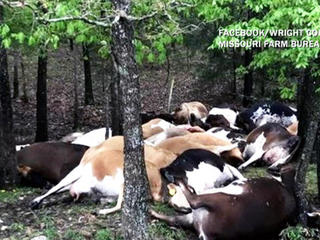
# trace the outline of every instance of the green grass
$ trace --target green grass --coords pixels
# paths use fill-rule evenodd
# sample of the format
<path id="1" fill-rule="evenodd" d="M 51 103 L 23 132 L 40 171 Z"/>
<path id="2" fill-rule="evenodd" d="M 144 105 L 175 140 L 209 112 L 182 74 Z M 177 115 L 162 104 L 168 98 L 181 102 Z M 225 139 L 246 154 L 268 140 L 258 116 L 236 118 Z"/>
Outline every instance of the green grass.
<path id="1" fill-rule="evenodd" d="M 149 226 L 149 231 L 150 237 L 151 239 L 176 240 L 183 240 L 187 238 L 186 233 L 183 229 L 174 229 L 169 227 L 166 223 L 160 222 L 154 222 L 156 223 L 151 223 Z"/>
<path id="2" fill-rule="evenodd" d="M 40 191 L 39 189 L 27 187 L 16 187 L 18 188 L 8 189 L 1 189 L 0 192 L 0 202 L 13 203 L 17 202 L 20 196 L 21 197 L 27 195 L 29 195 L 35 193 L 39 193 Z"/>
<path id="3" fill-rule="evenodd" d="M 63 239 L 68 240 L 85 240 L 85 237 L 81 235 L 82 234 L 74 230 L 71 229 L 67 231 L 64 235 Z"/>
<path id="4" fill-rule="evenodd" d="M 175 212 L 175 210 L 167 204 L 162 203 L 158 202 L 155 202 L 153 203 L 151 208 L 157 212 L 158 212 L 168 215 L 173 215 Z"/>
<path id="5" fill-rule="evenodd" d="M 317 169 L 316 164 L 310 164 L 308 170 L 306 178 L 306 193 L 310 196 L 316 196 L 317 194 Z M 253 178 L 258 177 L 268 176 L 267 172 L 265 167 L 250 167 L 243 173 L 245 177 L 249 178 Z"/>
<path id="6" fill-rule="evenodd" d="M 100 229 L 102 230 L 98 230 L 95 235 L 95 238 L 93 239 L 98 240 L 112 240 L 112 232 L 108 229 Z"/>
<path id="7" fill-rule="evenodd" d="M 297 225 L 299 226 L 290 226 L 284 229 L 280 234 L 280 240 L 320 240 L 320 233 L 319 229 L 311 228 L 305 228 L 301 226 Z"/>

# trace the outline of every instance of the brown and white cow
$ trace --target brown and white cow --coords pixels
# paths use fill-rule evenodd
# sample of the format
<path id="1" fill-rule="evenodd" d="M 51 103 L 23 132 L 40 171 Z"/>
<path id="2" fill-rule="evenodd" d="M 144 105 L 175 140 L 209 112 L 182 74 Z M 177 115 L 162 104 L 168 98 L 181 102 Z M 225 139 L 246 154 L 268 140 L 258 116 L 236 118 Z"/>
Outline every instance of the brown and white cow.
<path id="1" fill-rule="evenodd" d="M 298 136 L 290 134 L 286 129 L 286 128 L 277 123 L 268 123 L 251 131 L 247 137 L 247 144 L 243 152 L 243 156 L 247 161 L 238 167 L 239 169 L 243 169 L 254 162 L 260 159 L 264 160 L 268 165 L 272 165 L 268 168 L 275 168 L 288 162 L 294 153 L 298 146 L 300 141 Z"/>
<path id="2" fill-rule="evenodd" d="M 83 157 L 79 165 L 55 186 L 43 195 L 33 200 L 31 204 L 34 207 L 38 206 L 45 198 L 53 194 L 69 190 L 71 195 L 77 199 L 82 193 L 89 194 L 97 192 L 104 196 L 118 196 L 117 204 L 114 208 L 101 210 L 100 213 L 105 214 L 119 210 L 121 206 L 124 180 L 123 177 L 123 163 L 124 159 L 123 148 L 123 137 L 120 136 L 110 138 L 98 146 L 90 148 Z M 162 189 L 163 191 L 161 175 L 159 169 L 168 165 L 176 158 L 176 155 L 163 149 L 159 149 L 146 145 L 144 150 L 145 156 L 146 167 L 150 185 L 151 192 L 154 200 L 159 201 L 163 200 Z"/>
<path id="3" fill-rule="evenodd" d="M 196 149 L 194 148 L 205 149 L 211 151 L 216 154 L 223 157 L 226 161 L 232 165 L 237 166 L 243 162 L 242 154 L 236 144 L 232 144 L 228 142 L 218 138 L 216 138 L 206 133 L 193 133 L 187 135 L 169 138 L 162 142 L 156 146 L 160 148 L 165 149 L 178 155 L 182 154 L 185 151 L 189 149 Z"/>
<path id="4" fill-rule="evenodd" d="M 204 240 L 223 239 L 229 240 L 252 239 L 268 239 L 278 233 L 295 215 L 296 207 L 295 198 L 293 193 L 294 169 L 288 169 L 281 172 L 282 183 L 270 178 L 260 178 L 245 180 L 236 180 L 227 186 L 220 189 L 214 189 L 212 193 L 197 195 L 191 192 L 182 180 L 178 183 L 181 189 L 192 209 L 191 213 L 177 216 L 167 216 L 151 210 L 151 215 L 166 222 L 170 225 L 190 228 L 194 228 L 197 232 L 200 239 Z"/>
<path id="5" fill-rule="evenodd" d="M 208 115 L 208 111 L 207 109 L 202 103 L 194 101 L 195 102 L 189 102 L 183 103 L 175 110 L 173 115 L 174 119 L 174 122 L 177 124 L 184 124 L 188 123 L 189 119 L 192 113 L 197 118 L 203 118 L 207 116 Z"/>
<path id="6" fill-rule="evenodd" d="M 65 177 L 70 171 L 78 165 L 83 155 L 88 148 L 87 146 L 80 145 L 61 142 L 39 142 L 41 143 L 36 143 L 22 149 L 16 153 L 17 155 L 18 171 L 22 174 L 24 182 L 28 185 L 36 186 L 41 187 L 45 185 L 45 180 L 55 184 Z"/>

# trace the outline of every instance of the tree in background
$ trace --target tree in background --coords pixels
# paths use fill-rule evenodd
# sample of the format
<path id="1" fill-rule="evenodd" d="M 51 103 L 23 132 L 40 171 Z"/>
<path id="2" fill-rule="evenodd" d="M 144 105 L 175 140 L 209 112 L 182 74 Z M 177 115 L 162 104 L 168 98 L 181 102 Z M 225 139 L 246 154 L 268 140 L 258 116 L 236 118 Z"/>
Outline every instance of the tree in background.
<path id="1" fill-rule="evenodd" d="M 0 114 L 0 188 L 2 188 L 12 184 L 15 184 L 17 179 L 17 172 L 16 168 L 17 164 L 15 156 L 15 144 L 13 132 L 13 124 L 12 109 L 10 87 L 9 79 L 8 74 L 7 53 L 3 46 L 0 46 L 0 99 L 1 103 Z M 3 23 L 3 8 L 4 7 L 0 6 L 0 23 Z M 2 45 L 2 40 L 0 37 L 0 42 Z M 8 31 L 4 29 L 3 29 L 2 27 L 2 31 Z"/>
<path id="2" fill-rule="evenodd" d="M 316 136 L 318 129 L 318 122 L 320 116 L 319 99 L 318 93 L 320 88 L 319 76 L 319 64 L 318 60 L 319 48 L 299 48 L 290 46 L 286 48 L 265 48 L 255 54 L 250 66 L 257 69 L 262 67 L 267 72 L 272 72 L 277 78 L 278 82 L 282 85 L 281 92 L 281 96 L 285 98 L 294 98 L 296 86 L 295 78 L 289 77 L 292 70 L 296 72 L 304 70 L 304 77 L 300 80 L 297 95 L 298 100 L 299 130 L 298 134 L 301 138 L 301 145 L 296 155 L 296 159 L 298 160 L 295 192 L 297 197 L 299 210 L 299 221 L 306 226 L 306 213 L 309 209 L 308 203 L 305 194 L 305 180 L 307 168 L 311 157 L 311 153 L 316 141 Z M 226 29 L 261 29 L 266 30 L 289 29 L 317 29 L 320 23 L 319 17 L 320 6 L 318 1 L 310 1 L 306 0 L 298 1 L 259 1 L 247 0 L 245 6 L 256 15 L 248 21 L 236 21 L 226 27 Z M 283 37 L 280 39 L 289 41 L 293 40 L 320 40 L 320 36 L 309 36 L 304 34 L 297 36 L 291 36 Z M 251 40 L 263 41 L 274 41 L 279 38 L 269 36 L 265 38 L 258 36 L 256 37 L 250 37 Z M 220 41 L 231 40 L 231 37 L 221 36 L 215 39 L 212 47 L 215 49 Z M 232 40 L 249 40 L 249 38 L 244 37 L 233 37 Z"/>
<path id="3" fill-rule="evenodd" d="M 48 58 L 47 55 L 47 51 L 46 49 L 42 49 L 39 54 L 38 59 L 38 68 L 37 79 L 36 108 L 36 131 L 35 142 L 49 141 L 48 140 L 48 128 L 47 105 L 47 62 Z"/>
<path id="4" fill-rule="evenodd" d="M 85 101 L 84 99 L 85 105 L 90 105 L 94 104 L 94 99 L 92 86 L 91 67 L 90 54 L 89 45 L 85 43 L 82 44 L 83 54 L 84 73 L 85 85 Z"/>

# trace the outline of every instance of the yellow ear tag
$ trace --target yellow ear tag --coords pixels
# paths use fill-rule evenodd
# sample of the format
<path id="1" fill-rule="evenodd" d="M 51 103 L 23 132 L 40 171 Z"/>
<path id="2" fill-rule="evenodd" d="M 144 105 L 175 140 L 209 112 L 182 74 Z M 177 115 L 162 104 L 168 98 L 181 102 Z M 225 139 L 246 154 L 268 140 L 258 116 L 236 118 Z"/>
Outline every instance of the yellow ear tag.
<path id="1" fill-rule="evenodd" d="M 170 188 L 169 190 L 169 194 L 172 196 L 174 196 L 176 192 L 177 191 L 173 188 Z"/>

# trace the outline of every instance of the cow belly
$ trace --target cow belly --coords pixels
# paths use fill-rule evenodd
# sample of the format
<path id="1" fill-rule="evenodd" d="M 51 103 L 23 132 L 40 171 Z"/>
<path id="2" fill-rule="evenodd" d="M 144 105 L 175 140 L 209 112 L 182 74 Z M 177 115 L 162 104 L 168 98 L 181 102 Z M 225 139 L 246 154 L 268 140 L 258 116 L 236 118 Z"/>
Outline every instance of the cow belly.
<path id="1" fill-rule="evenodd" d="M 114 176 L 106 176 L 100 181 L 97 180 L 95 188 L 95 190 L 99 191 L 103 196 L 118 196 L 122 185 L 123 185 L 124 181 L 123 174 L 121 169 L 118 169 L 116 175 Z"/>
<path id="2" fill-rule="evenodd" d="M 104 176 L 104 178 L 100 180 L 95 176 L 93 175 L 92 166 L 89 162 L 84 168 L 82 172 L 82 176 L 71 186 L 70 192 L 72 196 L 77 195 L 79 195 L 83 193 L 91 194 L 93 190 L 94 190 L 100 193 L 104 196 L 116 196 L 118 195 L 120 190 L 123 183 L 123 176 L 122 172 L 119 168 L 114 176 Z"/>

